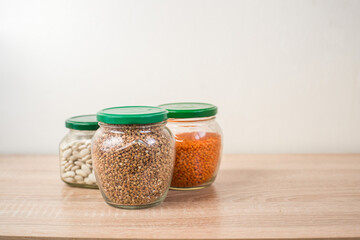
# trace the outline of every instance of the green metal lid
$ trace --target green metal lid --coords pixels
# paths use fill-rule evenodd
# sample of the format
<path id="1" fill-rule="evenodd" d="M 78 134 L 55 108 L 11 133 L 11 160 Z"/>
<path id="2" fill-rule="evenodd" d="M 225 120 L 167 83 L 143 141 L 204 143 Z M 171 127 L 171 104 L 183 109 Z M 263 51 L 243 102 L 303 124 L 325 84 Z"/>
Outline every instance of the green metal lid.
<path id="1" fill-rule="evenodd" d="M 164 109 L 159 107 L 145 106 L 124 106 L 120 107 L 116 107 L 108 108 L 102 110 L 97 113 L 97 120 L 104 123 L 111 124 L 147 124 L 161 122 L 167 119 L 167 114 L 168 112 Z"/>
<path id="2" fill-rule="evenodd" d="M 91 114 L 93 115 L 85 115 L 75 116 L 70 118 L 66 120 L 65 125 L 68 128 L 78 130 L 97 130 L 99 127 L 95 114 Z"/>
<path id="3" fill-rule="evenodd" d="M 191 118 L 208 117 L 216 115 L 217 111 L 217 107 L 211 104 L 206 103 L 188 102 L 181 102 L 177 103 L 172 103 L 159 105 L 162 107 L 168 110 L 168 117 L 171 118 Z"/>

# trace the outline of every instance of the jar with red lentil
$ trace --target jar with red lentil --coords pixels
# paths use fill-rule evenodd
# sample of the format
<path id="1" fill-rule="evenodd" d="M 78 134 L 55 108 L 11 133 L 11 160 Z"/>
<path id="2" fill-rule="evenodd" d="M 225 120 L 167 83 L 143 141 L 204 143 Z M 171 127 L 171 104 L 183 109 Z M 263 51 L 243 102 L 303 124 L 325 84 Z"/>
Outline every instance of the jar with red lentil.
<path id="1" fill-rule="evenodd" d="M 222 151 L 222 135 L 220 127 L 216 121 L 215 116 L 217 112 L 217 107 L 211 104 L 204 103 L 184 102 L 179 103 L 174 103 L 159 105 L 168 110 L 168 126 L 175 136 L 176 156 L 174 171 L 170 189 L 179 190 L 189 190 L 205 188 L 211 185 L 215 179 L 219 168 Z"/>
<path id="2" fill-rule="evenodd" d="M 160 204 L 166 196 L 170 186 L 173 170 L 175 158 L 175 140 L 170 130 L 166 127 L 167 113 L 165 109 L 159 107 L 137 106 L 124 106 L 104 109 L 97 113 L 97 117 L 100 127 L 97 131 L 93 139 L 92 146 L 92 155 L 97 183 L 105 201 L 110 205 L 121 208 L 135 209 L 151 207 Z"/>

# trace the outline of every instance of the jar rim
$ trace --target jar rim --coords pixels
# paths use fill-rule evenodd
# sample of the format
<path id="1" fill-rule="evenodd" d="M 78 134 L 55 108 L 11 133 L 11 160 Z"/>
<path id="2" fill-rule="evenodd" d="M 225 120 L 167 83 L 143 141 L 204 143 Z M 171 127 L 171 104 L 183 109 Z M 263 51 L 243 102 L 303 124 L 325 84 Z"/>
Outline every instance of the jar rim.
<path id="1" fill-rule="evenodd" d="M 209 116 L 211 117 L 206 117 L 190 118 L 170 118 L 166 121 L 170 123 L 173 122 L 199 122 L 208 121 L 212 120 L 216 118 L 216 116 Z"/>
<path id="2" fill-rule="evenodd" d="M 178 103 L 173 103 L 163 104 L 159 106 L 164 108 L 169 112 L 168 115 L 169 118 L 197 118 L 215 116 L 217 113 L 217 108 L 215 105 L 207 103 L 195 102 L 176 102 Z"/>
<path id="3" fill-rule="evenodd" d="M 69 118 L 65 121 L 65 124 L 66 128 L 77 130 L 93 131 L 98 129 L 99 127 L 96 116 L 95 114 L 91 114 L 87 115 L 80 115 Z"/>
<path id="4" fill-rule="evenodd" d="M 110 124 L 102 122 L 99 122 L 99 126 L 101 127 L 110 128 L 143 128 L 154 127 L 164 125 L 162 126 L 166 125 L 167 121 L 165 120 L 163 121 L 154 123 L 142 124 Z"/>
<path id="5" fill-rule="evenodd" d="M 167 119 L 168 110 L 160 107 L 146 106 L 121 106 L 119 107 L 115 107 L 107 108 L 103 109 L 97 113 L 97 120 L 102 123 L 122 125 L 141 124 L 148 124 L 161 122 Z"/>

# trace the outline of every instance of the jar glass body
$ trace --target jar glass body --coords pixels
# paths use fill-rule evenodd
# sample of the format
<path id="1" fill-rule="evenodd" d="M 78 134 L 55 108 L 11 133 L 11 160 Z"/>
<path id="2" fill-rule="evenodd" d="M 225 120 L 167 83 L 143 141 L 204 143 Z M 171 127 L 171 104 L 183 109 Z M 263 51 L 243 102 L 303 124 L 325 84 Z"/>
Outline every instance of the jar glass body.
<path id="1" fill-rule="evenodd" d="M 103 123 L 99 123 L 100 127 L 97 131 L 93 139 L 92 148 L 92 153 L 96 178 L 103 197 L 108 204 L 116 207 L 134 209 L 154 206 L 162 202 L 166 196 L 171 182 L 175 158 L 174 146 L 175 142 L 172 134 L 169 129 L 165 126 L 166 122 L 161 123 L 138 125 L 112 125 Z"/>
<path id="2" fill-rule="evenodd" d="M 95 176 L 93 172 L 93 168 L 91 156 L 91 144 L 92 138 L 96 131 L 77 130 L 71 129 L 68 133 L 62 140 L 59 147 L 60 167 L 60 175 L 62 180 L 66 183 L 72 186 L 90 188 L 97 188 L 96 180 Z"/>
<path id="3" fill-rule="evenodd" d="M 216 121 L 214 116 L 210 117 L 194 118 L 188 118 L 178 119 L 172 118 L 168 120 L 168 126 L 175 136 L 176 144 L 176 157 L 172 182 L 171 185 L 171 189 L 178 190 L 189 190 L 198 189 L 210 186 L 215 180 L 220 164 L 222 152 L 222 133 L 220 127 Z"/>

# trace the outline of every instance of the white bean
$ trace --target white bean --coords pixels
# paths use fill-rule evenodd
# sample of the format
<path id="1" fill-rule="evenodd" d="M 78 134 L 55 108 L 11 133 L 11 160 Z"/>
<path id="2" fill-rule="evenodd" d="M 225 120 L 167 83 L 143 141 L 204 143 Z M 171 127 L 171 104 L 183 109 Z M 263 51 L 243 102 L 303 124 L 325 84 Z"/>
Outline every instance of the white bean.
<path id="1" fill-rule="evenodd" d="M 87 175 L 83 170 L 79 169 L 77 171 L 76 169 L 76 174 L 79 175 L 83 176 L 84 177 L 88 176 Z"/>
<path id="2" fill-rule="evenodd" d="M 80 167 L 76 165 L 77 166 L 73 166 L 71 169 L 71 171 L 76 171 L 74 170 L 80 169 Z"/>
<path id="3" fill-rule="evenodd" d="M 72 183 L 75 181 L 72 177 L 68 177 L 64 179 L 64 181 Z"/>
<path id="4" fill-rule="evenodd" d="M 84 157 L 89 154 L 90 154 L 90 151 L 87 149 L 82 149 L 84 150 L 81 150 L 79 155 L 81 156 L 79 157 Z"/>
<path id="5" fill-rule="evenodd" d="M 73 166 L 71 165 L 70 165 L 64 169 L 66 170 L 64 171 L 70 171 Z"/>
<path id="6" fill-rule="evenodd" d="M 73 153 L 73 155 L 76 159 L 79 158 L 79 152 L 76 150 L 74 150 Z"/>
<path id="7" fill-rule="evenodd" d="M 66 168 L 72 164 L 71 162 L 68 162 L 64 165 L 65 167 Z"/>
<path id="8" fill-rule="evenodd" d="M 94 183 L 88 178 L 85 178 L 84 181 L 86 184 L 91 185 Z"/>
<path id="9" fill-rule="evenodd" d="M 71 155 L 72 151 L 72 149 L 70 148 L 64 151 L 63 152 L 62 156 L 66 159 L 67 158 Z"/>
<path id="10" fill-rule="evenodd" d="M 78 149 L 81 144 L 82 146 L 82 142 L 77 142 L 73 147 L 76 149 Z"/>
<path id="11" fill-rule="evenodd" d="M 83 163 L 79 161 L 76 161 L 75 164 L 76 165 L 80 166 L 84 164 Z"/>
<path id="12" fill-rule="evenodd" d="M 87 155 L 81 159 L 81 161 L 85 161 L 91 159 L 91 155 L 89 154 Z"/>
<path id="13" fill-rule="evenodd" d="M 82 165 L 81 168 L 87 175 L 91 173 L 91 171 L 89 167 L 85 165 Z"/>
<path id="14" fill-rule="evenodd" d="M 89 179 L 90 180 L 95 183 L 96 181 L 96 179 L 94 173 L 91 173 L 91 175 L 90 173 L 88 177 Z"/>
<path id="15" fill-rule="evenodd" d="M 81 181 L 83 181 L 83 176 L 77 175 L 73 178 L 78 182 Z"/>
<path id="16" fill-rule="evenodd" d="M 87 145 L 83 144 L 79 146 L 78 150 L 82 150 L 86 148 L 86 146 Z"/>
<path id="17" fill-rule="evenodd" d="M 74 177 L 75 176 L 75 172 L 73 171 L 67 171 L 64 175 L 65 179 L 67 177 Z"/>

